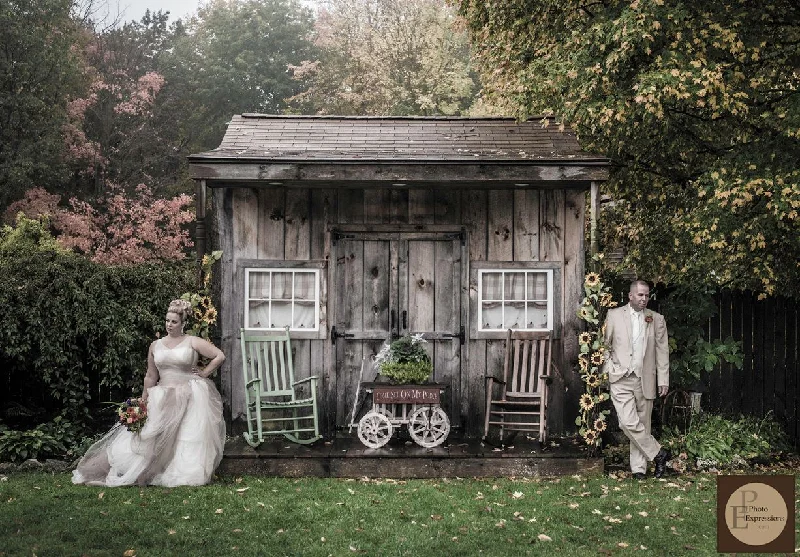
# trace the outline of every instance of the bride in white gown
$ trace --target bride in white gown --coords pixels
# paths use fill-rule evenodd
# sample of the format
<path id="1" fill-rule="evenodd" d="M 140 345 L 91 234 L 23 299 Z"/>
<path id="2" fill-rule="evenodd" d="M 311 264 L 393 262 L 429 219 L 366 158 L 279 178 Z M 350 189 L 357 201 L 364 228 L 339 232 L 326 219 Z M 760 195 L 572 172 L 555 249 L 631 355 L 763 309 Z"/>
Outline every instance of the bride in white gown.
<path id="1" fill-rule="evenodd" d="M 209 482 L 222 457 L 225 434 L 221 397 L 209 376 L 221 365 L 225 358 L 221 350 L 202 338 L 183 334 L 183 326 L 191 311 L 191 305 L 186 300 L 174 300 L 170 304 L 166 317 L 167 336 L 153 342 L 150 347 L 142 398 L 147 404 L 147 420 L 139 433 L 132 433 L 119 423 L 88 450 L 73 472 L 73 483 L 80 484 L 110 486 L 137 485 L 157 485 L 171 487 L 181 485 L 201 485 Z M 198 354 L 211 360 L 203 369 L 197 367 Z"/>

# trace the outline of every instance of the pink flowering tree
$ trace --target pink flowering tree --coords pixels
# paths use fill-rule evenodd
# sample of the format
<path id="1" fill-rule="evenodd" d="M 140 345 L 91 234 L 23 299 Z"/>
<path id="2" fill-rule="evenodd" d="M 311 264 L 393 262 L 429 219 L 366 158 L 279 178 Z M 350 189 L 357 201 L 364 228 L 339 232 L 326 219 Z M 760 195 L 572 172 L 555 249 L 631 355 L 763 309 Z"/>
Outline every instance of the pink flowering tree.
<path id="1" fill-rule="evenodd" d="M 186 226 L 193 220 L 193 213 L 189 209 L 192 203 L 192 198 L 184 193 L 170 199 L 157 199 L 146 185 L 141 184 L 136 187 L 133 195 L 128 195 L 118 186 L 109 186 L 106 194 L 100 197 L 94 205 L 72 197 L 66 206 L 61 203 L 61 195 L 47 193 L 43 188 L 31 188 L 23 199 L 11 204 L 4 215 L 7 222 L 13 221 L 19 212 L 30 218 L 47 217 L 60 245 L 85 256 L 98 263 L 113 265 L 127 265 L 164 260 L 177 260 L 185 258 L 187 252 L 193 245 Z"/>
<path id="2" fill-rule="evenodd" d="M 75 46 L 83 62 L 82 71 L 86 87 L 80 96 L 69 99 L 67 106 L 67 121 L 62 129 L 68 161 L 73 169 L 78 186 L 100 196 L 104 193 L 106 181 L 130 187 L 143 181 L 153 184 L 155 175 L 161 174 L 159 161 L 167 159 L 168 142 L 164 140 L 159 117 L 156 113 L 158 96 L 166 82 L 161 74 L 152 70 L 152 66 L 126 39 L 127 28 L 122 30 L 93 34 L 87 31 L 81 44 Z"/>

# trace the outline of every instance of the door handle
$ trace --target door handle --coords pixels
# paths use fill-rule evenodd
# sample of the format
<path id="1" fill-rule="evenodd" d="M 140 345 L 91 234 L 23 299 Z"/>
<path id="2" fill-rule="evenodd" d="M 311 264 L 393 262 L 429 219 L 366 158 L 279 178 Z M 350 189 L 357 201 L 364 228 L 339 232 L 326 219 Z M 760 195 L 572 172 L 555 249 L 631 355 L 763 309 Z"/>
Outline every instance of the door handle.
<path id="1" fill-rule="evenodd" d="M 408 327 L 407 321 L 408 313 L 405 309 L 402 313 L 402 327 L 405 331 Z"/>

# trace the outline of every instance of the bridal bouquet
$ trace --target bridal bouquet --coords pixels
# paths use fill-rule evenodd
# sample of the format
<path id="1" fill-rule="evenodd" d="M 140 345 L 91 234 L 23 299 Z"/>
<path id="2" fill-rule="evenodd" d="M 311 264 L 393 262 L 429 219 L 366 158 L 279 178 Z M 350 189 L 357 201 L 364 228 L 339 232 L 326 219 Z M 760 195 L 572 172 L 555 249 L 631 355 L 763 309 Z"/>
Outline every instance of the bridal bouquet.
<path id="1" fill-rule="evenodd" d="M 144 425 L 147 419 L 147 410 L 146 405 L 141 399 L 128 399 L 117 406 L 118 421 L 130 431 L 136 433 L 140 432 Z"/>

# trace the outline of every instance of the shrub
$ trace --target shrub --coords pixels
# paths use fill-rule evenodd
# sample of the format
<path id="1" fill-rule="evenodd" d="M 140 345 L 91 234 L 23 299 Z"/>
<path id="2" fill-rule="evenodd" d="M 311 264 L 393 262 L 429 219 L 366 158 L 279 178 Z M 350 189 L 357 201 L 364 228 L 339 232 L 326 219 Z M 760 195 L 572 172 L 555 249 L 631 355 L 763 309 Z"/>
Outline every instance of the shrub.
<path id="1" fill-rule="evenodd" d="M 12 401 L 23 406 L 43 408 L 43 419 L 59 416 L 78 423 L 87 422 L 90 416 L 89 403 L 121 398 L 141 389 L 149 344 L 161 329 L 168 302 L 194 287 L 195 269 L 192 262 L 133 265 L 125 267 L 101 265 L 61 249 L 52 240 L 44 223 L 22 219 L 15 228 L 6 226 L 0 232 L 0 305 L 4 312 L 0 325 L 0 374 L 4 387 L 0 392 L 0 408 L 6 408 Z M 42 441 L 42 447 L 51 447 L 45 436 L 29 432 L 15 432 L 20 435 L 14 446 Z"/>
<path id="2" fill-rule="evenodd" d="M 33 429 L 25 430 L 13 430 L 0 423 L 0 461 L 18 462 L 28 459 L 41 459 L 53 457 L 75 457 L 85 451 L 87 442 L 91 440 L 83 436 L 84 428 L 57 416 L 53 421 L 42 424 Z"/>
<path id="3" fill-rule="evenodd" d="M 714 414 L 701 413 L 693 420 L 685 435 L 673 428 L 666 428 L 663 443 L 676 455 L 698 468 L 711 467 L 722 468 L 740 466 L 749 462 L 771 460 L 779 453 L 790 450 L 790 446 L 787 436 L 778 423 L 769 415 L 763 418 L 750 416 L 726 417 Z"/>

